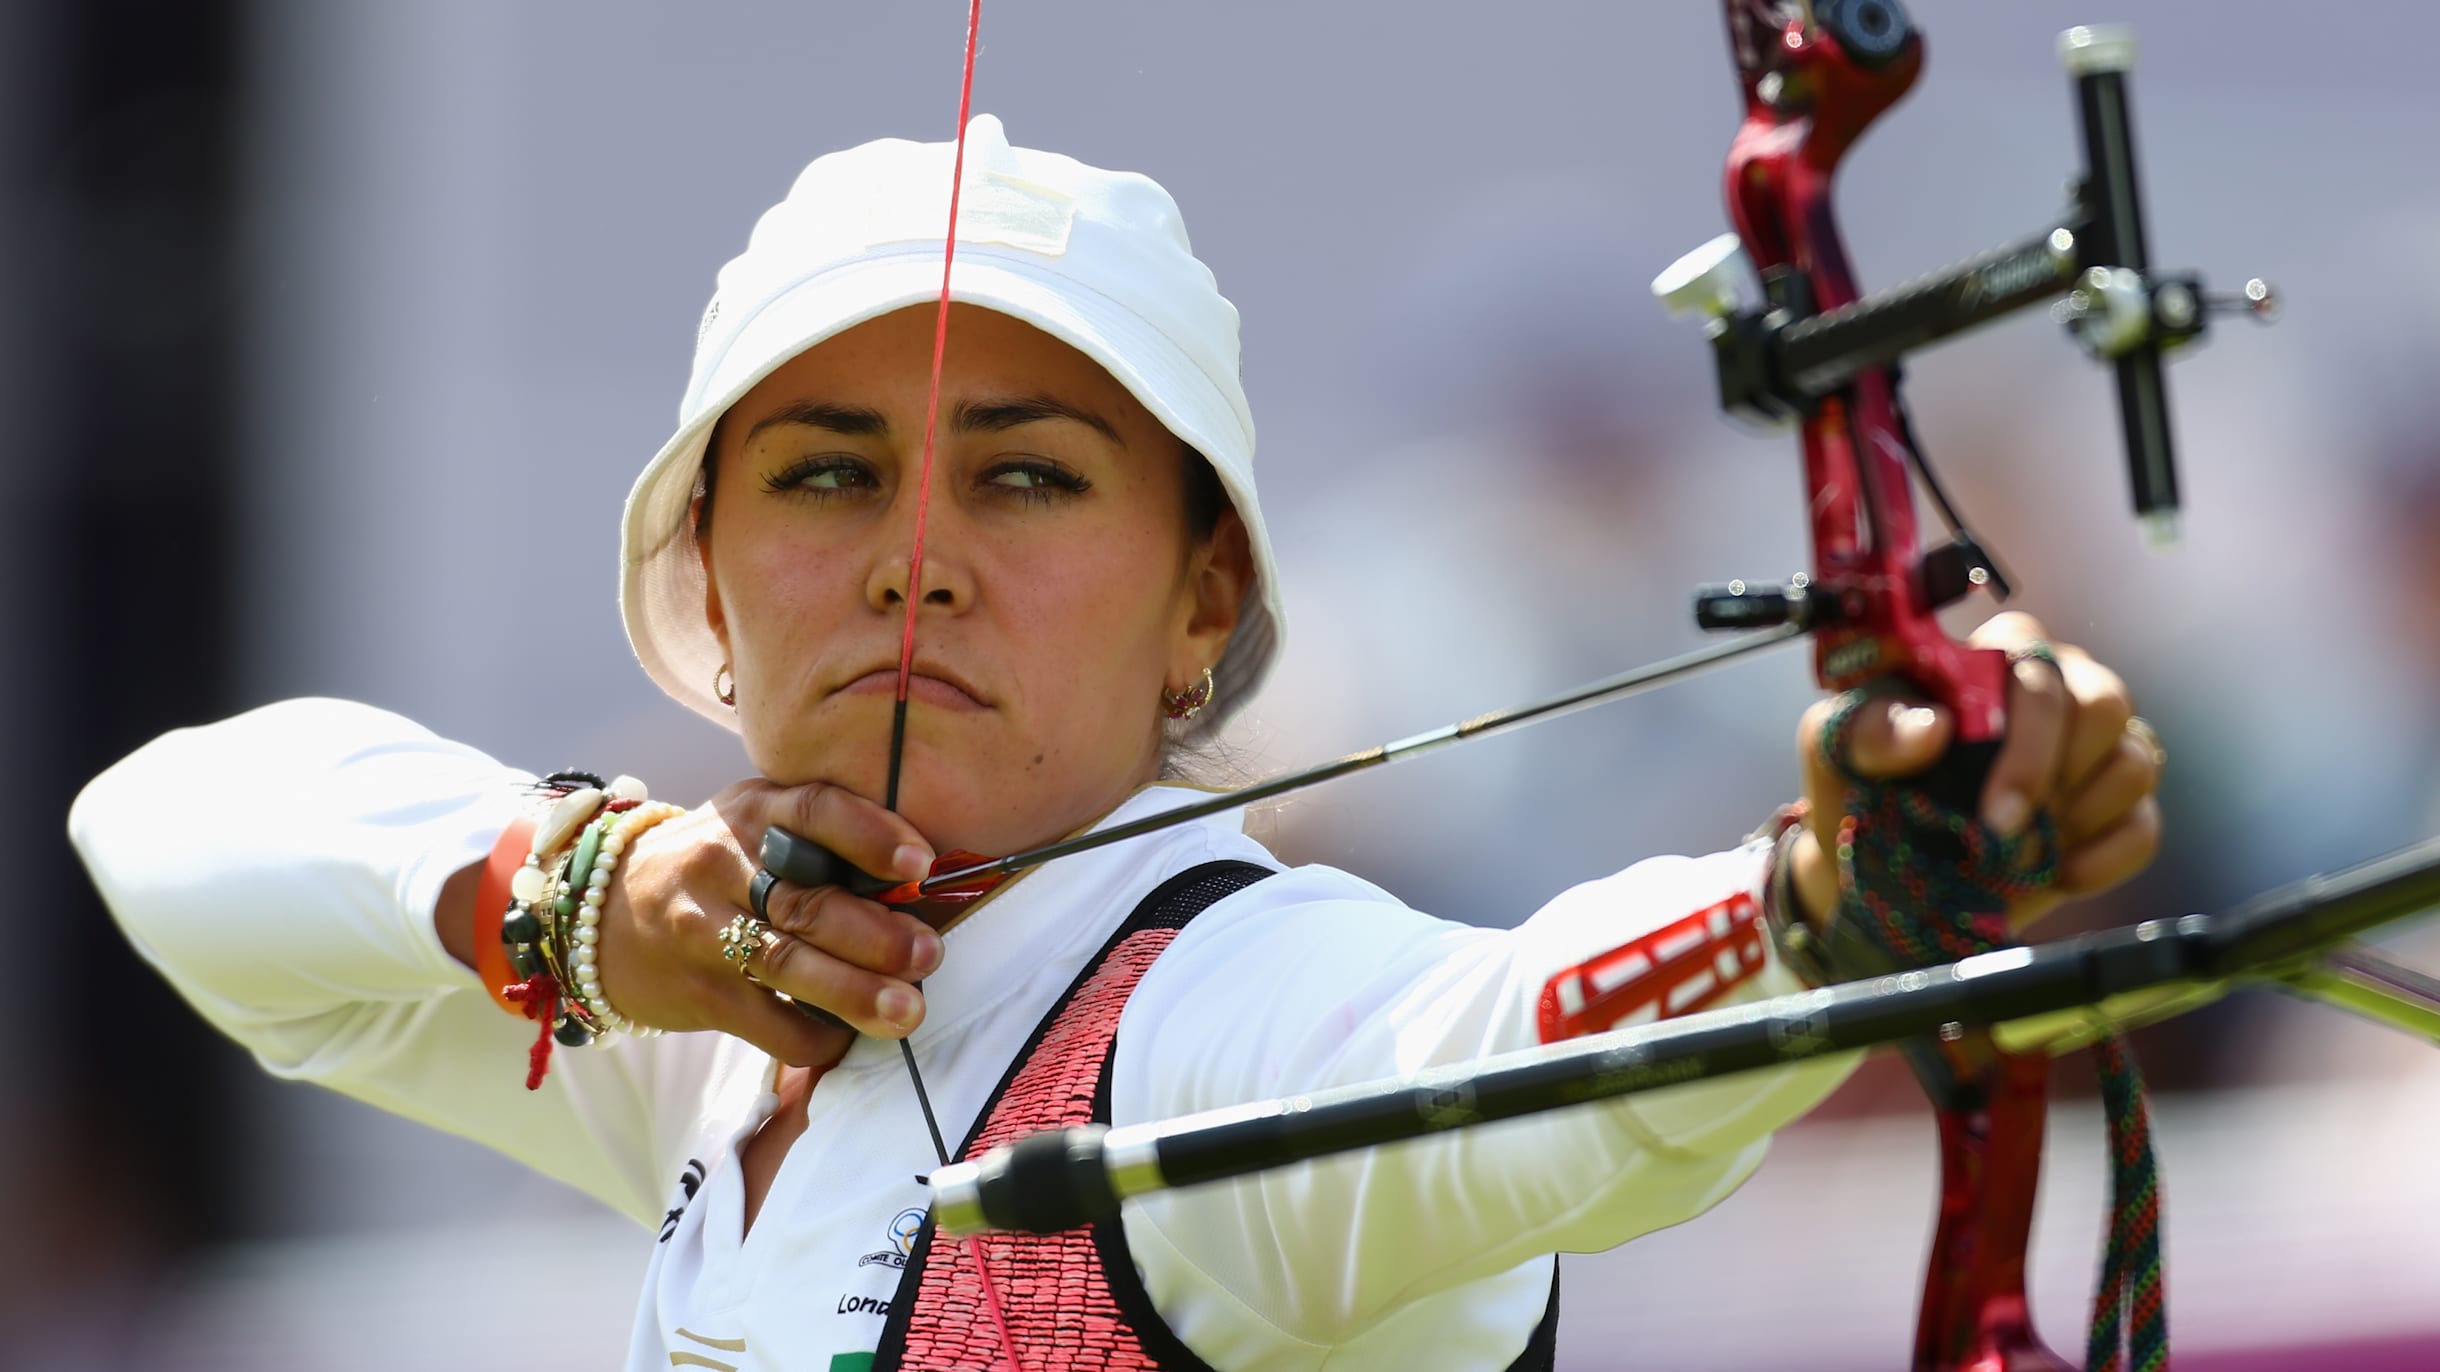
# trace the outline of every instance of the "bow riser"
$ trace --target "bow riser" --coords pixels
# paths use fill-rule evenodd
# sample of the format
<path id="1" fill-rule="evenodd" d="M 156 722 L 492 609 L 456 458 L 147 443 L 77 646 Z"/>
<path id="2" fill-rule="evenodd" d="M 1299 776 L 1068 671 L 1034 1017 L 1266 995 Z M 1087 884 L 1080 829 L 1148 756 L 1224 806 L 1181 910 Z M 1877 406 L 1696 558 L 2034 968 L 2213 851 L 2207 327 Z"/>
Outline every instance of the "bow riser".
<path id="1" fill-rule="evenodd" d="M 2007 656 L 1956 642 L 1934 613 L 1966 585 L 1930 585 L 1911 483 L 1922 463 L 1903 415 L 1894 365 L 1875 361 L 1796 409 L 1815 554 L 1805 612 L 1814 627 L 1816 677 L 1825 689 L 1844 692 L 1897 678 L 1953 711 L 1957 746 L 1929 785 L 1954 808 L 1970 811 L 2006 726 Z M 1747 109 L 1724 166 L 1724 187 L 1732 224 L 1765 291 L 1765 328 L 1837 310 L 1863 299 L 1836 223 L 1832 197 L 1838 164 L 1876 118 L 1901 101 L 1922 70 L 1924 44 L 1902 11 L 1882 0 L 1789 7 L 1772 32 L 1752 5 L 1730 0 L 1727 14 Z M 1936 1107 L 1942 1160 L 1940 1206 L 1916 1332 L 1914 1366 L 1924 1372 L 2025 1372 L 2065 1368 L 2032 1335 L 2023 1277 L 2043 1137 L 2047 1059 L 2006 1058 L 1978 1033 L 1911 1046 L 1908 1056 Z"/>
<path id="2" fill-rule="evenodd" d="M 1811 578 L 1817 678 L 1828 690 L 1844 690 L 1900 676 L 1954 711 L 1961 744 L 1990 745 L 2004 732 L 2006 664 L 2002 653 L 1956 644 L 1934 617 L 1940 601 L 1923 574 L 1909 464 L 1914 462 L 1891 368 L 1873 365 L 1802 415 L 1801 430 L 1816 566 Z M 1753 10 L 1731 3 L 1729 19 L 1748 110 L 1725 161 L 1724 186 L 1732 222 L 1776 309 L 1814 317 L 1863 298 L 1836 226 L 1832 197 L 1838 163 L 1873 121 L 1905 96 L 1923 67 L 1923 41 L 1893 8 L 1872 8 L 1885 48 L 1865 62 L 1798 9 L 1770 29 Z"/>

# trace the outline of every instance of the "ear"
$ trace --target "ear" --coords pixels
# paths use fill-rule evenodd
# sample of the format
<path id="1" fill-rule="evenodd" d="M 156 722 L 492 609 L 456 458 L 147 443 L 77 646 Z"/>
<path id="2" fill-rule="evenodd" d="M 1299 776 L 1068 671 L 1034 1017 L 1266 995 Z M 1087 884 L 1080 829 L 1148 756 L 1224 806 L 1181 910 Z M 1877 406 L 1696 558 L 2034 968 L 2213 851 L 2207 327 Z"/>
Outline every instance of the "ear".
<path id="1" fill-rule="evenodd" d="M 1216 666 L 1240 622 L 1244 604 L 1255 576 L 1248 533 L 1238 513 L 1232 508 L 1222 511 L 1211 534 L 1190 560 L 1183 592 L 1182 618 L 1166 686 L 1173 691 L 1185 690 L 1197 682 L 1205 669 Z"/>
<path id="2" fill-rule="evenodd" d="M 705 598 L 704 611 L 707 624 L 720 646 L 724 657 L 732 657 L 726 629 L 725 610 L 721 599 L 712 553 L 711 530 L 701 519 L 705 497 L 699 493 L 690 506 L 687 518 L 696 531 L 695 551 L 703 577 Z"/>

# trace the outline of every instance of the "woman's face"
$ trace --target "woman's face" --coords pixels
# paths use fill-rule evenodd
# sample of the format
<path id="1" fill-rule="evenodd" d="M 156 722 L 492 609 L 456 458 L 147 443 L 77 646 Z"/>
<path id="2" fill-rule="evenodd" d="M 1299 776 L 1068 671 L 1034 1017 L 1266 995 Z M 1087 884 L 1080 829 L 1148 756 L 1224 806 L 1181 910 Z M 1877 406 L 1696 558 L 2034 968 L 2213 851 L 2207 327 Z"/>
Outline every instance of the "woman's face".
<path id="1" fill-rule="evenodd" d="M 1088 824 L 1158 773 L 1162 692 L 1187 688 L 1221 656 L 1252 574 L 1245 535 L 1232 510 L 1207 539 L 1189 533 L 1183 445 L 1115 380 L 1075 349 L 1007 315 L 957 304 L 948 328 L 899 807 L 937 846 L 1003 854 Z M 935 309 L 921 305 L 865 322 L 799 355 L 758 385 L 726 413 L 715 434 L 712 512 L 704 542 L 708 616 L 733 669 L 738 716 L 751 762 L 773 782 L 831 781 L 878 800 L 883 794 L 914 531 Z"/>

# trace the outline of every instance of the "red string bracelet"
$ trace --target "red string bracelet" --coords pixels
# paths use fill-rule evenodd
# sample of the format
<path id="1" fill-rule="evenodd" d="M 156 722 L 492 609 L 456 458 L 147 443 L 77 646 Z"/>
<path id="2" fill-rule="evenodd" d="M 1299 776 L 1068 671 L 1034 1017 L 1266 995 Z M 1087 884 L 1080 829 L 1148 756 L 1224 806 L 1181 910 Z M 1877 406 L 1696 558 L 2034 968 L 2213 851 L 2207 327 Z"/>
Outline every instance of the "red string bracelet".
<path id="1" fill-rule="evenodd" d="M 536 973 L 532 978 L 506 988 L 505 995 L 511 1002 L 522 1006 L 520 1013 L 540 1026 L 536 1039 L 529 1049 L 529 1070 L 525 1085 L 528 1091 L 537 1090 L 546 1076 L 555 1035 L 555 1024 L 564 998 L 555 978 L 548 971 Z"/>

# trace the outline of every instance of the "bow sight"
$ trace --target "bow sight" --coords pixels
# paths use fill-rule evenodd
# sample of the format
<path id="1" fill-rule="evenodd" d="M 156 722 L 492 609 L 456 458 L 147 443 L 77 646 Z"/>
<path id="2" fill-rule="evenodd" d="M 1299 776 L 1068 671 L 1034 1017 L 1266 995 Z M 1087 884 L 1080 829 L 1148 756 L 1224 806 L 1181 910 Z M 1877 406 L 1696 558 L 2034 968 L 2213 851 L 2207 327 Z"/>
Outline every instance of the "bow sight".
<path id="1" fill-rule="evenodd" d="M 1885 290 L 1823 308 L 1824 287 L 1848 286 L 1848 271 L 1826 223 L 1816 226 L 1817 242 L 1831 250 L 1808 262 L 1795 243 L 1777 243 L 1783 258 L 1756 269 L 1741 233 L 1724 234 L 1681 258 L 1655 278 L 1653 290 L 1673 312 L 1707 315 L 1722 409 L 1740 421 L 1774 427 L 1798 421 L 1854 384 L 1860 374 L 1989 321 L 2046 301 L 2080 347 L 2114 367 L 2136 512 L 2157 544 L 2175 539 L 2178 488 L 2162 360 L 2202 336 L 2213 313 L 2242 310 L 2265 322 L 2278 310 L 2269 286 L 2256 278 L 2234 293 L 2207 292 L 2197 273 L 2154 270 L 2147 246 L 2126 87 L 2136 43 L 2124 28 L 2096 26 L 2067 29 L 2058 50 L 2076 85 L 2085 165 L 2057 222 L 2017 242 Z M 1904 94 L 1921 68 L 1922 38 L 1895 0 L 1822 0 L 1811 9 L 1815 33 L 1798 43 L 1768 14 L 1732 16 L 1732 37 L 1749 102 L 1749 121 L 1729 164 L 1729 197 L 1748 234 L 1767 218 L 1773 196 L 1814 192 L 1867 121 Z M 1841 598 L 1801 576 L 1780 587 L 1736 582 L 1697 590 L 1696 619 L 1706 629 L 1745 629 L 1791 622 L 1814 628 L 1839 621 Z M 1906 452 L 1951 531 L 1951 541 L 1924 553 L 1918 571 L 1920 601 L 1936 610 L 1986 585 L 2004 600 L 2008 585 L 1910 443 Z M 1816 119 L 1831 94 L 1842 97 L 1836 128 L 1811 127 L 1797 158 L 1775 134 Z M 1825 37 L 1848 61 L 1827 60 Z"/>

